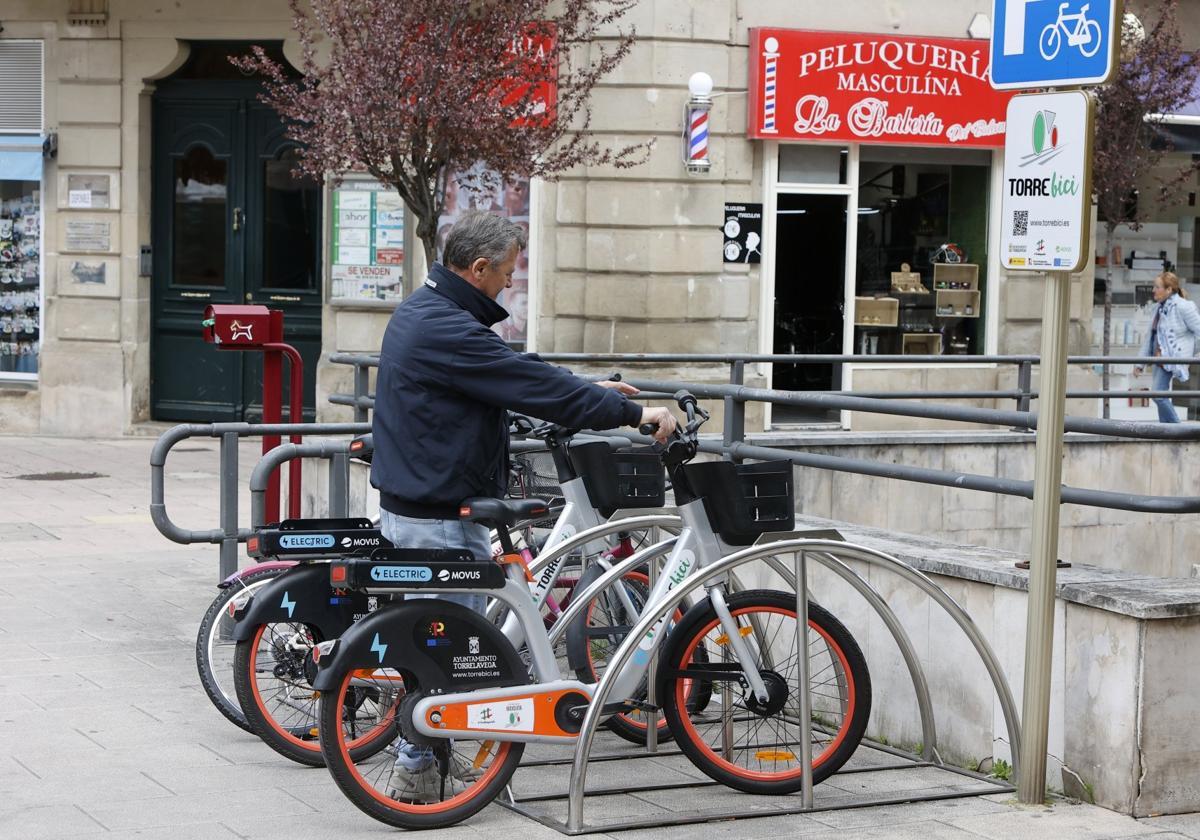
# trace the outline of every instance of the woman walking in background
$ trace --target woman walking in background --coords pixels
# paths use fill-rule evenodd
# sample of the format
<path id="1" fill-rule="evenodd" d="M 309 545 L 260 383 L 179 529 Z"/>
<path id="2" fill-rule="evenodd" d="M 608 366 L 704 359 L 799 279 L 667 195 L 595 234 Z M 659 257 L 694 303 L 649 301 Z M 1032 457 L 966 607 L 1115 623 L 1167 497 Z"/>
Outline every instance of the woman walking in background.
<path id="1" fill-rule="evenodd" d="M 1179 279 L 1174 273 L 1164 272 L 1154 280 L 1153 297 L 1157 303 L 1149 333 L 1140 353 L 1142 357 L 1157 356 L 1169 358 L 1195 357 L 1197 339 L 1200 335 L 1200 313 L 1181 287 Z M 1190 376 L 1189 366 L 1176 364 L 1154 364 L 1151 391 L 1170 391 L 1172 378 L 1185 382 Z M 1180 422 L 1170 397 L 1152 398 L 1158 410 L 1160 422 L 1170 423 Z M 1135 376 L 1142 372 L 1143 365 L 1134 367 Z"/>

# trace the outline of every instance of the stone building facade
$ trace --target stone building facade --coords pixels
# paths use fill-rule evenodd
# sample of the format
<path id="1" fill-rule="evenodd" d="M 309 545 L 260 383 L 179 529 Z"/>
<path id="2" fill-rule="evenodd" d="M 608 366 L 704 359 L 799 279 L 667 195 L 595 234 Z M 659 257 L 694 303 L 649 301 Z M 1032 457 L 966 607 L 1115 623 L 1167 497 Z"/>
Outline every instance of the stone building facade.
<path id="1" fill-rule="evenodd" d="M 633 169 L 581 168 L 552 183 L 533 183 L 527 207 L 532 237 L 525 331 L 511 338 L 538 352 L 657 353 L 862 352 L 865 360 L 835 372 L 761 367 L 750 374 L 781 387 L 921 390 L 1009 385 L 1016 375 L 1007 367 L 925 364 L 886 369 L 869 362 L 881 352 L 1036 353 L 1042 307 L 1039 280 L 1002 272 L 996 253 L 1002 150 L 984 145 L 969 150 L 901 143 L 750 140 L 750 117 L 754 30 L 822 30 L 844 40 L 962 39 L 986 34 L 991 0 L 849 0 L 840 4 L 762 0 L 644 0 L 624 19 L 640 36 L 629 57 L 595 92 L 593 127 L 613 143 L 649 143 L 647 160 Z M 376 273 L 390 278 L 392 295 L 352 300 L 331 285 L 350 276 L 334 270 L 338 215 L 352 205 L 328 186 L 291 182 L 281 129 L 255 107 L 253 93 L 210 56 L 252 42 L 270 43 L 281 57 L 298 57 L 284 0 L 142 3 L 131 0 L 0 0 L 0 59 L 6 44 L 41 45 L 41 126 L 23 136 L 54 137 L 57 155 L 42 158 L 37 207 L 41 240 L 36 306 L 26 307 L 41 329 L 35 372 L 0 373 L 0 430 L 35 434 L 118 434 L 146 421 L 253 416 L 257 368 L 200 343 L 200 316 L 210 301 L 266 303 L 288 309 L 293 338 L 316 373 L 305 399 L 329 420 L 345 414 L 324 399 L 349 388 L 349 370 L 326 361 L 334 351 L 376 351 L 393 302 L 420 281 L 425 268 L 409 229 L 398 221 L 389 241 L 403 258 Z M 979 265 L 975 304 L 953 330 L 933 307 L 933 253 L 955 236 L 973 241 L 964 258 Z M 713 77 L 707 174 L 685 171 L 682 136 L 689 77 L 699 70 Z M 905 255 L 931 296 L 915 327 L 867 316 Z M 764 207 L 757 262 L 723 252 L 730 212 Z M 1073 285 L 1071 348 L 1084 353 L 1090 342 L 1093 272 L 1088 268 Z M 664 376 L 723 379 L 720 368 L 673 365 L 655 370 Z M 298 237 L 312 260 L 286 259 L 278 244 Z M 222 125 L 238 140 L 237 153 L 221 151 Z M 832 228 L 785 227 L 823 215 Z M 0 101 L 0 155 L 11 132 Z M 386 196 L 368 201 L 374 220 L 385 212 Z M 1189 32 L 1200 32 L 1196 13 L 1184 11 Z M 787 182 L 788 172 L 810 173 L 815 181 Z M 790 320 L 779 314 L 789 294 Z M 213 102 L 236 102 L 227 113 Z"/>

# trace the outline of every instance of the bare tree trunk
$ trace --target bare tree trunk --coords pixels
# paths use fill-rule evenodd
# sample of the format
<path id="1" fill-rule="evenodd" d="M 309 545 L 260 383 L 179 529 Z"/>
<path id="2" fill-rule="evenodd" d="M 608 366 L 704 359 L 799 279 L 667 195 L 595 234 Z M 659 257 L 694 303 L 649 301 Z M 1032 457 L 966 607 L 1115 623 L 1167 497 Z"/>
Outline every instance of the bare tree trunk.
<path id="1" fill-rule="evenodd" d="M 1112 287 L 1112 263 L 1115 226 L 1109 223 L 1105 223 L 1105 279 L 1102 351 L 1102 356 L 1109 356 L 1111 347 Z M 1102 370 L 1102 391 L 1109 391 L 1110 370 L 1108 365 L 1103 365 Z M 1110 400 L 1106 395 L 1102 401 L 1102 417 L 1106 419 L 1110 418 Z"/>

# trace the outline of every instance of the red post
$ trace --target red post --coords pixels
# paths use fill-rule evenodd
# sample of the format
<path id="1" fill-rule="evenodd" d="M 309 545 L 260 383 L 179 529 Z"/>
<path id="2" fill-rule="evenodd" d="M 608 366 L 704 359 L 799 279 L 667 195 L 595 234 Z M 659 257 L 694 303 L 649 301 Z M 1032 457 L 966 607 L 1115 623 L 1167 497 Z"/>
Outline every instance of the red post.
<path id="1" fill-rule="evenodd" d="M 287 354 L 290 365 L 290 423 L 302 424 L 303 382 L 303 361 L 297 349 L 283 342 L 283 312 L 256 305 L 213 304 L 206 308 L 202 322 L 204 340 L 223 350 L 261 350 L 263 354 L 263 378 L 262 423 L 279 424 L 282 406 L 282 356 Z M 301 469 L 298 461 L 294 460 L 289 464 L 289 518 L 299 518 L 301 509 Z M 268 522 L 280 522 L 280 476 L 277 468 L 270 477 L 266 502 L 266 517 Z M 263 438 L 263 455 L 280 444 L 280 435 L 270 435 Z M 298 434 L 292 434 L 289 441 L 298 445 L 303 438 Z"/>
<path id="2" fill-rule="evenodd" d="M 280 342 L 273 342 L 263 345 L 268 355 L 275 358 L 277 366 L 281 355 L 287 355 L 290 367 L 290 393 L 289 422 L 295 424 L 302 423 L 303 379 L 303 361 L 298 351 L 291 345 Z M 301 514 L 301 460 L 295 459 L 288 463 L 289 492 L 288 518 L 299 518 Z M 268 513 L 272 497 L 278 509 L 278 471 L 271 476 L 275 492 L 274 497 L 268 496 Z M 302 443 L 302 436 L 294 433 L 289 439 L 292 444 Z M 276 405 L 281 405 L 281 395 L 277 394 L 279 400 Z M 277 437 L 274 445 L 278 445 Z"/>
<path id="3" fill-rule="evenodd" d="M 261 344 L 263 351 L 263 380 L 262 423 L 267 424 L 279 423 L 282 401 L 282 355 L 277 347 L 283 340 L 283 312 L 278 310 L 270 310 L 268 341 Z M 268 523 L 280 521 L 280 474 L 277 468 L 270 476 L 266 499 L 266 519 Z M 276 435 L 263 436 L 262 451 L 264 455 L 280 444 L 280 437 Z"/>

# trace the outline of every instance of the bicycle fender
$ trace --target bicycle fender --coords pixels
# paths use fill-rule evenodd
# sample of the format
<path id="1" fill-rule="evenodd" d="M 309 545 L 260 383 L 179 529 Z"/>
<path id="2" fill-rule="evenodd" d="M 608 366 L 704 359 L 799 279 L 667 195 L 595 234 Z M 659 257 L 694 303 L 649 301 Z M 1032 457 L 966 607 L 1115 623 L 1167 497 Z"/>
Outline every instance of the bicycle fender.
<path id="1" fill-rule="evenodd" d="M 413 599 L 390 605 L 367 616 L 344 632 L 337 640 L 321 647 L 317 676 L 312 685 L 318 691 L 336 691 L 348 670 L 389 669 L 413 677 L 422 692 L 467 690 L 484 687 L 521 685 L 529 682 L 528 668 L 504 633 L 484 616 L 456 603 L 437 599 Z"/>
<path id="2" fill-rule="evenodd" d="M 576 616 L 567 629 L 565 634 L 568 665 L 572 672 L 577 673 L 581 670 L 590 668 L 588 624 L 588 615 L 586 611 Z M 582 593 L 608 570 L 597 564 L 589 567 L 580 577 L 575 586 L 575 593 Z"/>
<path id="3" fill-rule="evenodd" d="M 338 637 L 360 617 L 367 612 L 368 596 L 364 593 L 335 589 L 330 586 L 328 563 L 296 565 L 256 591 L 245 604 L 233 614 L 236 621 L 231 637 L 237 642 L 252 639 L 257 626 L 268 623 L 294 622 L 314 626 L 324 640 Z"/>
<path id="4" fill-rule="evenodd" d="M 568 626 L 565 634 L 568 663 L 571 672 L 577 673 L 582 669 L 589 666 L 587 627 L 588 616 L 586 611 L 579 614 Z M 575 586 L 575 593 L 582 593 L 599 577 L 607 571 L 601 565 L 595 564 L 588 567 L 580 577 Z"/>
<path id="5" fill-rule="evenodd" d="M 218 584 L 218 589 L 224 589 L 250 574 L 266 570 L 282 569 L 289 568 L 296 565 L 298 561 L 290 560 L 277 560 L 275 561 L 267 561 L 258 563 L 243 569 L 239 569 Z"/>

